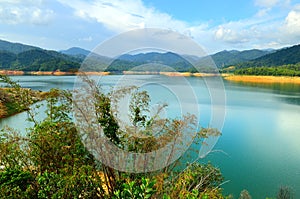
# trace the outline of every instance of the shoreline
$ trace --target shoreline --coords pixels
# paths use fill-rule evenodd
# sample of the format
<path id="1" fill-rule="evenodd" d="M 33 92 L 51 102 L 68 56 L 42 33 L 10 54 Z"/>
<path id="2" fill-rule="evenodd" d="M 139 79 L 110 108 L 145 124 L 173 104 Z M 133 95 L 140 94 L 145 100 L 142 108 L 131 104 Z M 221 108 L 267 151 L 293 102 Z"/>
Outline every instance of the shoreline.
<path id="1" fill-rule="evenodd" d="M 80 75 L 84 74 L 89 75 L 111 75 L 115 74 L 134 75 L 159 75 L 172 76 L 177 77 L 175 76 L 182 77 L 188 77 L 192 76 L 197 77 L 206 77 L 221 76 L 221 74 L 215 73 L 201 73 L 181 72 L 171 72 L 141 71 L 123 71 L 119 73 L 109 72 L 98 72 L 94 71 L 78 72 L 73 72 L 53 71 L 25 71 L 5 70 L 0 70 L 0 75 L 8 75 L 12 76 L 17 75 L 15 76 L 24 75 L 35 75 L 39 76 L 48 75 L 60 76 L 69 75 Z"/>
<path id="2" fill-rule="evenodd" d="M 171 77 L 214 77 L 221 76 L 223 79 L 234 82 L 258 83 L 264 83 L 268 84 L 275 83 L 289 83 L 300 84 L 300 77 L 282 76 L 266 76 L 244 75 L 238 75 L 223 73 L 202 73 L 180 72 L 166 72 L 144 71 L 123 71 L 116 74 L 131 75 L 163 75 Z M 115 73 L 113 72 L 95 72 L 91 71 L 83 72 L 74 72 L 52 71 L 30 71 L 26 72 L 24 71 L 4 70 L 0 70 L 0 75 L 7 75 L 11 76 L 18 75 L 34 75 L 38 76 L 51 75 L 57 76 L 78 75 L 86 74 L 87 75 L 97 75 L 101 76 L 112 75 Z"/>
<path id="3" fill-rule="evenodd" d="M 54 71 L 24 71 L 6 70 L 0 70 L 0 75 L 8 75 L 12 76 L 17 75 L 15 76 L 22 75 L 34 75 L 38 76 L 49 75 L 59 76 L 72 75 L 78 75 L 83 74 L 83 72 L 72 72 Z M 86 73 L 85 71 L 84 74 L 91 75 L 108 75 L 111 73 L 109 72 L 99 72 L 87 71 Z"/>
<path id="4" fill-rule="evenodd" d="M 278 83 L 287 83 L 300 84 L 300 77 L 282 76 L 262 76 L 244 75 L 234 75 L 224 74 L 222 75 L 225 80 L 236 82 L 256 83 L 263 83 L 267 84 Z"/>
<path id="5" fill-rule="evenodd" d="M 22 109 L 19 108 L 19 105 L 18 96 L 15 96 L 21 93 L 16 93 L 14 93 L 18 91 L 14 89 L 16 88 L 4 87 L 0 87 L 0 91 L 3 96 L 4 100 L 0 101 L 0 120 L 15 115 L 24 111 L 28 110 L 29 107 L 25 107 Z M 49 92 L 34 90 L 27 88 L 21 88 L 21 92 L 27 91 L 30 97 L 30 100 L 32 100 L 32 104 L 29 104 L 29 106 L 35 103 L 43 100 L 47 97 L 48 93 Z"/>

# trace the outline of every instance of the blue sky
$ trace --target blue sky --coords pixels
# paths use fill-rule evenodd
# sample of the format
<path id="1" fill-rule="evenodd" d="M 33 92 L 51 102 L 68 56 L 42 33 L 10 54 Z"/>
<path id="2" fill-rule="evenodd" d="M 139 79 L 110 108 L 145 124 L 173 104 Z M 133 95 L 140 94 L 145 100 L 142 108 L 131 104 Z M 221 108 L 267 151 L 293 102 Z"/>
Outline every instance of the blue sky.
<path id="1" fill-rule="evenodd" d="M 256 48 L 260 49 L 279 48 L 300 43 L 300 0 L 244 0 L 240 1 L 232 0 L 191 0 L 187 1 L 171 0 L 49 0 L 0 0 L 0 39 L 33 45 L 48 49 L 60 50 L 76 46 L 91 50 L 104 41 L 123 32 L 138 28 L 162 28 L 176 31 L 192 38 L 208 53 L 235 49 L 240 50 Z"/>

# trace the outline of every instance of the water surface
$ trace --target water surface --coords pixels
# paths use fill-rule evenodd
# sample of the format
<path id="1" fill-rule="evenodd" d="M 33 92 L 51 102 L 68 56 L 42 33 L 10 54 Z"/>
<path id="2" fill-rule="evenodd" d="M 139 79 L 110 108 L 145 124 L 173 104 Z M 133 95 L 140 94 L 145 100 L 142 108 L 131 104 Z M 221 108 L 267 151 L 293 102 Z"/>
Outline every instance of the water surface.
<path id="1" fill-rule="evenodd" d="M 224 81 L 226 96 L 226 116 L 222 134 L 212 153 L 207 156 L 202 162 L 210 161 L 216 166 L 220 168 L 225 178 L 228 182 L 222 185 L 226 193 L 232 193 L 237 199 L 241 190 L 247 189 L 254 198 L 258 198 L 275 197 L 278 188 L 282 185 L 290 186 L 294 193 L 294 198 L 300 198 L 300 85 L 290 84 L 255 84 L 235 83 Z M 186 78 L 189 84 L 184 84 L 175 77 L 170 78 L 163 76 L 146 76 L 138 75 L 131 78 L 138 82 L 145 82 L 149 81 L 157 83 L 150 86 L 146 87 L 150 92 L 154 103 L 163 102 L 167 102 L 169 106 L 167 113 L 169 117 L 176 117 L 179 113 L 176 108 L 181 104 L 189 105 L 189 98 L 180 99 L 184 102 L 179 102 L 178 97 L 167 88 L 176 86 L 179 91 L 184 93 L 189 85 L 192 86 L 196 94 L 200 111 L 200 122 L 201 126 L 205 127 L 209 126 L 211 115 L 211 103 L 210 96 L 205 84 L 201 78 L 191 77 Z M 18 81 L 22 86 L 44 91 L 52 88 L 73 89 L 75 76 L 14 76 L 13 79 Z M 24 122 L 27 113 L 22 113 L 0 121 L 0 127 L 10 125 L 22 131 L 30 124 Z M 113 86 L 122 76 L 105 76 L 100 79 L 100 83 L 106 87 Z"/>

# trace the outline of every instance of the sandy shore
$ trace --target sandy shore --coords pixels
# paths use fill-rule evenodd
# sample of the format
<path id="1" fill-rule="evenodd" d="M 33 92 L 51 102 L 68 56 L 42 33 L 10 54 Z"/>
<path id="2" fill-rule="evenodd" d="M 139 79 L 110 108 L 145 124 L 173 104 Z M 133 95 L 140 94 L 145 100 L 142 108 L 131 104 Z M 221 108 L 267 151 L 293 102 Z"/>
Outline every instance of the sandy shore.
<path id="1" fill-rule="evenodd" d="M 89 72 L 91 71 L 85 72 L 72 72 L 54 71 L 23 71 L 5 70 L 0 70 L 0 75 L 53 75 L 57 76 L 74 75 L 79 75 L 83 74 L 90 75 L 108 75 L 111 73 L 109 72 Z"/>
<path id="2" fill-rule="evenodd" d="M 300 84 L 300 77 L 278 76 L 262 76 L 240 75 L 227 74 L 209 73 L 201 73 L 179 72 L 162 72 L 140 71 L 123 71 L 124 76 L 125 75 L 162 75 L 178 77 L 207 77 L 220 76 L 220 75 L 226 80 L 238 82 L 261 83 L 291 83 Z M 83 74 L 88 75 L 97 75 L 101 76 L 105 75 L 109 75 L 112 73 L 108 72 L 97 72 L 89 71 L 82 73 L 84 72 L 73 72 L 51 71 L 36 71 L 26 72 L 22 71 L 4 70 L 0 70 L 0 74 L 3 75 L 54 75 L 58 76 L 71 75 L 79 75 Z"/>
<path id="3" fill-rule="evenodd" d="M 0 70 L 0 75 L 24 75 L 24 72 L 22 71 L 6 70 Z"/>
<path id="4" fill-rule="evenodd" d="M 279 76 L 259 76 L 241 75 L 224 75 L 224 79 L 226 80 L 238 82 L 242 82 L 261 83 L 291 83 L 300 84 L 300 77 Z"/>
<path id="5" fill-rule="evenodd" d="M 167 76 L 182 77 L 189 77 L 193 76 L 198 77 L 205 77 L 216 76 L 220 76 L 220 74 L 210 73 L 200 73 L 182 72 L 161 72 L 143 71 L 123 71 L 123 74 L 126 75 L 163 75 Z"/>
<path id="6" fill-rule="evenodd" d="M 90 75 L 109 75 L 112 73 L 108 72 L 96 72 L 92 71 L 80 72 L 72 72 L 52 71 L 27 71 L 29 72 L 22 71 L 4 70 L 0 70 L 0 74 L 3 75 L 54 75 L 58 76 L 71 75 L 79 75 L 83 74 Z M 198 77 L 202 77 L 219 76 L 219 74 L 209 73 L 200 73 L 180 72 L 165 72 L 145 71 L 124 71 L 120 74 L 129 75 L 158 75 L 175 76 L 188 77 L 193 76 Z"/>

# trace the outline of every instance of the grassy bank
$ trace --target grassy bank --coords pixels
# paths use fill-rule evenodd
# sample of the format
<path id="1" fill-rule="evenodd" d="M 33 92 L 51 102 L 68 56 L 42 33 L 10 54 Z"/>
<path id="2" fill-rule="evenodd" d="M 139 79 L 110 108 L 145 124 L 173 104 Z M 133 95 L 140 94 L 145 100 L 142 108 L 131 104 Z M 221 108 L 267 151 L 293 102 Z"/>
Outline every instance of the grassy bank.
<path id="1" fill-rule="evenodd" d="M 240 82 L 261 83 L 289 83 L 300 84 L 300 77 L 281 76 L 261 76 L 243 75 L 223 75 L 224 79 L 231 81 Z"/>
<path id="2" fill-rule="evenodd" d="M 26 88 L 20 88 L 19 90 L 14 88 L 0 88 L 0 118 L 5 118 L 15 114 L 19 113 L 28 109 L 30 105 L 34 103 L 42 100 L 46 98 L 47 94 L 47 92 L 37 91 Z M 26 101 L 27 100 L 26 104 L 22 103 L 25 97 Z M 22 106 L 19 104 L 23 104 Z M 21 92 L 22 96 L 20 94 Z"/>

